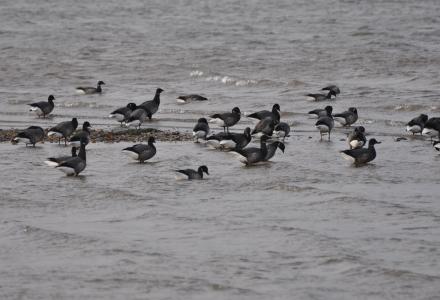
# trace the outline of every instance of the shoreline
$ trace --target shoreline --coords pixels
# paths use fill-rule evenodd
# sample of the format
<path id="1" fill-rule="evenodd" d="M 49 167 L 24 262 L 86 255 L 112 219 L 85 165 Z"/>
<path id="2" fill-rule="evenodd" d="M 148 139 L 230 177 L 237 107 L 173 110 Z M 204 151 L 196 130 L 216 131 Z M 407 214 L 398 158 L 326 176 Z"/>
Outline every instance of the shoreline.
<path id="1" fill-rule="evenodd" d="M 130 142 L 134 142 L 147 141 L 150 136 L 154 136 L 157 140 L 171 142 L 188 141 L 192 141 L 193 139 L 191 134 L 177 131 L 171 131 L 167 130 L 165 131 L 151 128 L 139 129 L 141 130 L 133 129 L 107 130 L 103 129 L 91 129 L 90 142 L 93 143 L 102 142 L 107 143 Z M 22 129 L 0 129 L 0 143 L 11 142 L 18 132 L 23 131 Z M 47 142 L 52 143 L 58 143 L 58 138 L 47 137 L 48 128 L 45 129 L 45 137 L 43 143 Z M 61 143 L 63 143 L 62 139 Z"/>

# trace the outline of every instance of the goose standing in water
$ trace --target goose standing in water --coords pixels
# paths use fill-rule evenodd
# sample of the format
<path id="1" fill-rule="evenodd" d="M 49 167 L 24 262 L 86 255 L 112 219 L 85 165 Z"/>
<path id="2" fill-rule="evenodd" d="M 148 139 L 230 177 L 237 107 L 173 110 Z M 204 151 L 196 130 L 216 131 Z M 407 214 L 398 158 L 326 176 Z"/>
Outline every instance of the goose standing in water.
<path id="1" fill-rule="evenodd" d="M 335 94 L 334 92 L 330 90 L 325 96 L 325 94 L 321 94 L 317 93 L 318 94 L 308 94 L 306 95 L 310 101 L 321 101 L 330 100 L 332 95 L 336 95 Z"/>
<path id="2" fill-rule="evenodd" d="M 231 113 L 227 113 L 215 114 L 211 116 L 212 120 L 209 122 L 213 122 L 217 124 L 218 126 L 223 127 L 225 133 L 227 131 L 229 134 L 229 127 L 231 127 L 235 125 L 240 120 L 241 116 L 241 112 L 239 108 L 238 107 L 234 107 Z"/>
<path id="3" fill-rule="evenodd" d="M 253 113 L 247 116 L 249 118 L 254 118 L 260 120 L 262 120 L 266 118 L 270 118 L 276 121 L 277 124 L 280 120 L 280 105 L 276 103 L 276 104 L 273 105 L 272 110 L 273 111 L 264 110 Z"/>
<path id="4" fill-rule="evenodd" d="M 151 100 L 143 102 L 139 107 L 144 107 L 148 112 L 149 110 L 150 114 L 148 117 L 150 119 L 152 118 L 152 114 L 153 116 L 158 110 L 160 103 L 160 95 L 164 90 L 160 88 L 157 88 L 155 94 L 154 98 Z"/>
<path id="5" fill-rule="evenodd" d="M 406 131 L 411 132 L 412 132 L 413 135 L 417 133 L 423 134 L 422 133 L 422 132 L 428 120 L 428 116 L 425 114 L 420 114 L 419 116 L 414 118 L 407 123 Z"/>
<path id="6" fill-rule="evenodd" d="M 69 145 L 76 147 L 80 147 L 81 140 L 84 139 L 84 141 L 86 145 L 89 143 L 90 131 L 92 127 L 88 121 L 87 121 L 83 123 L 82 130 L 79 132 L 75 134 L 70 138 Z"/>
<path id="7" fill-rule="evenodd" d="M 137 160 L 141 163 L 153 157 L 156 153 L 156 148 L 154 145 L 155 141 L 154 137 L 150 136 L 148 140 L 148 144 L 147 145 L 143 144 L 136 144 L 130 147 L 123 149 L 123 152 L 130 156 L 132 159 Z"/>
<path id="8" fill-rule="evenodd" d="M 368 148 L 363 148 L 353 149 L 341 151 L 341 153 L 345 159 L 349 160 L 350 161 L 357 166 L 365 164 L 375 159 L 376 155 L 376 151 L 374 145 L 377 144 L 381 144 L 376 139 L 372 138 L 373 139 L 370 139 L 368 144 Z"/>
<path id="9" fill-rule="evenodd" d="M 290 126 L 285 122 L 279 122 L 274 128 L 274 133 L 273 131 L 274 136 L 280 139 L 282 139 L 283 142 L 288 135 L 289 137 L 290 130 Z"/>
<path id="10" fill-rule="evenodd" d="M 332 115 L 332 108 L 330 105 L 325 108 L 327 115 L 319 118 L 315 125 L 315 127 L 319 130 L 322 141 L 322 137 L 324 134 L 328 134 L 328 140 L 330 140 L 330 133 L 334 126 L 334 121 Z"/>
<path id="11" fill-rule="evenodd" d="M 198 139 L 199 140 L 200 139 L 206 140 L 207 135 L 208 135 L 210 130 L 209 125 L 206 119 L 207 118 L 199 118 L 197 124 L 194 126 L 193 131 L 193 137 L 197 140 L 194 142 L 199 143 Z"/>
<path id="12" fill-rule="evenodd" d="M 56 168 L 63 172 L 68 176 L 77 176 L 85 169 L 86 165 L 86 159 L 85 140 L 81 138 L 81 143 L 79 152 L 77 156 L 72 157 L 60 162 L 56 167 L 55 165 Z M 74 154 L 73 151 L 75 150 L 72 150 L 72 154 Z"/>
<path id="13" fill-rule="evenodd" d="M 355 123 L 358 119 L 358 113 L 356 108 L 354 107 L 350 107 L 348 110 L 341 113 L 333 114 L 333 118 L 343 126 L 350 126 Z"/>
<path id="14" fill-rule="evenodd" d="M 422 132 L 423 135 L 426 135 L 430 137 L 432 142 L 432 138 L 436 136 L 440 138 L 440 118 L 438 117 L 433 117 L 435 118 L 430 118 L 425 124 L 424 128 Z"/>
<path id="15" fill-rule="evenodd" d="M 59 166 L 61 163 L 73 157 L 76 157 L 77 155 L 77 149 L 76 147 L 72 147 L 71 150 L 71 156 L 49 157 L 46 161 L 44 161 L 48 166 L 55 167 Z"/>
<path id="16" fill-rule="evenodd" d="M 59 141 L 59 145 L 62 137 L 65 141 L 65 145 L 67 145 L 67 140 L 70 136 L 76 129 L 78 125 L 78 123 L 77 118 L 73 118 L 71 119 L 73 120 L 69 121 L 62 122 L 53 127 L 49 129 L 48 135 L 49 137 L 53 136 L 58 137 Z"/>
<path id="17" fill-rule="evenodd" d="M 77 93 L 82 94 L 97 94 L 102 93 L 102 90 L 101 85 L 105 85 L 106 84 L 102 81 L 98 81 L 96 89 L 95 87 L 76 87 L 76 89 Z"/>
<path id="18" fill-rule="evenodd" d="M 365 128 L 362 126 L 357 126 L 359 127 L 355 127 L 353 131 L 349 133 L 348 138 L 347 136 L 347 141 L 349 145 L 350 149 L 354 149 L 361 148 L 365 145 L 366 141 L 365 132 Z"/>
<path id="19" fill-rule="evenodd" d="M 119 108 L 113 111 L 109 116 L 109 118 L 115 118 L 119 123 L 120 121 L 121 128 L 124 121 L 125 122 L 129 117 L 132 111 L 134 111 L 136 108 L 136 104 L 134 103 L 130 103 L 123 107 Z"/>
<path id="20" fill-rule="evenodd" d="M 137 106 L 136 109 L 131 112 L 129 116 L 125 121 L 125 125 L 128 127 L 138 127 L 138 131 L 140 128 L 143 123 L 147 117 L 151 119 L 151 113 L 146 107 L 142 106 Z"/>
<path id="21" fill-rule="evenodd" d="M 327 114 L 326 109 L 325 111 L 325 107 L 324 109 L 316 109 L 308 112 L 309 116 L 312 118 L 318 118 L 324 116 L 328 115 Z"/>
<path id="22" fill-rule="evenodd" d="M 207 142 L 208 145 L 216 149 L 218 149 L 222 147 L 222 145 L 220 144 L 222 140 L 229 139 L 233 138 L 231 133 L 222 132 L 218 132 L 218 133 L 212 135 L 206 138 Z"/>
<path id="23" fill-rule="evenodd" d="M 14 137 L 13 142 L 16 143 L 22 142 L 26 144 L 26 148 L 30 143 L 34 148 L 36 143 L 44 140 L 45 135 L 44 131 L 41 127 L 37 126 L 31 126 L 20 132 Z"/>
<path id="24" fill-rule="evenodd" d="M 223 138 L 219 141 L 220 145 L 220 149 L 221 148 L 225 150 L 237 150 L 242 149 L 248 145 L 252 138 L 249 127 L 247 127 L 242 134 L 240 133 L 231 133 Z"/>
<path id="25" fill-rule="evenodd" d="M 37 102 L 27 105 L 31 106 L 30 111 L 36 113 L 38 117 L 42 117 L 44 118 L 52 112 L 54 108 L 54 102 L 53 102 L 55 99 L 53 95 L 49 95 L 47 103 L 46 101 L 43 101 Z"/>
<path id="26" fill-rule="evenodd" d="M 335 85 L 330 85 L 328 86 L 323 88 L 320 90 L 325 90 L 332 91 L 334 96 L 336 97 L 339 93 L 340 95 L 340 88 Z"/>
<path id="27" fill-rule="evenodd" d="M 175 170 L 180 174 L 176 175 L 176 179 L 199 180 L 203 179 L 203 173 L 205 173 L 208 175 L 209 175 L 207 166 L 203 165 L 199 167 L 197 171 L 192 169 L 187 169 Z"/>
<path id="28" fill-rule="evenodd" d="M 251 147 L 238 150 L 232 150 L 231 153 L 233 153 L 237 157 L 239 161 L 247 166 L 260 162 L 264 161 L 268 152 L 266 144 L 267 139 L 268 141 L 268 136 L 264 135 L 261 137 L 260 144 L 260 148 L 255 147 Z"/>
<path id="29" fill-rule="evenodd" d="M 269 117 L 259 121 L 256 125 L 251 134 L 254 136 L 258 138 L 262 136 L 263 135 L 272 136 L 277 121 Z"/>

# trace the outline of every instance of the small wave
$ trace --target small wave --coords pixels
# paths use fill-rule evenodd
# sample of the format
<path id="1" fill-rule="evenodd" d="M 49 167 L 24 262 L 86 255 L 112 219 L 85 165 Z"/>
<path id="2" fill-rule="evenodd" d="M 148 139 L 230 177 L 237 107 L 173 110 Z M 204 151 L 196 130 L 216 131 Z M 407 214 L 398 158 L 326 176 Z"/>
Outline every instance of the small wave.
<path id="1" fill-rule="evenodd" d="M 412 104 L 400 104 L 392 107 L 387 107 L 390 108 L 391 108 L 396 111 L 409 111 L 407 112 L 423 110 L 426 107 L 422 105 Z"/>
<path id="2" fill-rule="evenodd" d="M 194 70 L 190 72 L 190 76 L 193 77 L 202 78 L 206 81 L 211 82 L 216 82 L 221 83 L 227 85 L 231 85 L 239 87 L 250 86 L 272 86 L 277 85 L 275 86 L 286 85 L 282 82 L 278 82 L 268 79 L 262 79 L 258 80 L 254 79 L 240 78 L 227 75 L 222 75 L 214 74 L 205 76 L 205 72 L 198 70 Z"/>
<path id="3" fill-rule="evenodd" d="M 204 75 L 204 72 L 199 70 L 193 70 L 195 71 L 191 71 L 190 74 L 191 77 L 200 77 Z"/>
<path id="4" fill-rule="evenodd" d="M 73 108 L 83 108 L 81 107 L 88 108 L 109 108 L 113 107 L 109 105 L 98 104 L 95 102 L 70 102 L 68 103 L 62 103 L 57 105 L 58 107 Z"/>

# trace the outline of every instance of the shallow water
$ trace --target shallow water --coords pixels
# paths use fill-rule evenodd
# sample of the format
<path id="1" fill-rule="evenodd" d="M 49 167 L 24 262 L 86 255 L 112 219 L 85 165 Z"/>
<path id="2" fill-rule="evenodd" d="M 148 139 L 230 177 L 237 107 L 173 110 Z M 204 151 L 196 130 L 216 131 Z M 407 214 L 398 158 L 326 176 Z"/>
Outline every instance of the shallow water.
<path id="1" fill-rule="evenodd" d="M 144 127 L 190 131 L 197 118 L 239 106 L 243 113 L 270 108 L 275 101 L 281 105 L 282 119 L 293 125 L 294 132 L 286 143 L 286 153 L 277 153 L 270 163 L 245 169 L 231 154 L 210 150 L 202 144 L 157 142 L 158 155 L 143 165 L 132 162 L 120 152 L 128 143 L 88 145 L 88 168 L 77 178 L 69 178 L 42 163 L 49 156 L 69 154 L 69 149 L 51 143 L 39 144 L 36 149 L 1 143 L 0 297 L 6 299 L 287 299 L 436 299 L 440 293 L 439 252 L 440 206 L 438 202 L 439 156 L 425 138 L 407 136 L 407 140 L 396 142 L 395 138 L 404 134 L 404 123 L 420 113 L 439 116 L 438 95 L 440 60 L 438 18 L 440 7 L 436 1 L 296 1 L 249 1 L 240 4 L 234 1 L 113 1 L 71 4 L 67 1 L 32 2 L 19 0 L 0 3 L 0 51 L 3 59 L 0 68 L 0 128 L 22 128 L 32 125 L 47 127 L 73 117 L 90 121 L 95 128 L 112 129 L 119 125 L 106 118 L 111 111 L 131 101 L 139 103 L 152 98 L 156 87 L 164 88 L 159 113 Z M 357 169 L 341 158 L 337 151 L 345 149 L 346 129 L 336 128 L 331 142 L 322 142 L 306 112 L 329 104 L 308 102 L 304 95 L 333 82 L 343 91 L 332 104 L 336 113 L 355 105 L 370 136 L 381 141 L 375 162 Z M 193 182 L 175 181 L 173 169 L 195 167 L 203 164 L 210 168 L 207 180 Z M 52 118 L 39 119 L 28 113 L 27 103 L 44 100 L 53 93 L 57 102 Z M 95 84 L 98 79 L 106 82 L 103 95 L 76 96 L 74 86 Z M 174 98 L 185 93 L 201 93 L 210 101 L 178 105 Z M 233 130 L 240 131 L 256 122 L 244 117 Z"/>

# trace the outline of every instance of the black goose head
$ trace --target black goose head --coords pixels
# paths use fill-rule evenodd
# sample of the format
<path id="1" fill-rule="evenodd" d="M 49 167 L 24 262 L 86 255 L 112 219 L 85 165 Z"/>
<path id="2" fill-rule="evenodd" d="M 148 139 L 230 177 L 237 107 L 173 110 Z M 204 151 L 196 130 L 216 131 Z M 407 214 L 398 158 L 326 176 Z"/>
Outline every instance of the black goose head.
<path id="1" fill-rule="evenodd" d="M 241 112 L 239 108 L 238 107 L 234 107 L 232 110 L 233 113 L 237 114 L 241 114 Z"/>
<path id="2" fill-rule="evenodd" d="M 134 110 L 135 110 L 137 106 L 136 105 L 135 103 L 128 103 L 126 107 L 133 111 Z"/>
<path id="3" fill-rule="evenodd" d="M 358 132 L 365 133 L 365 128 L 363 126 L 359 126 L 354 129 Z"/>
<path id="4" fill-rule="evenodd" d="M 148 139 L 148 144 L 151 145 L 154 143 L 155 143 L 155 138 L 152 136 L 151 135 Z"/>
<path id="5" fill-rule="evenodd" d="M 78 125 L 78 123 L 77 118 L 72 118 L 72 121 L 71 122 L 74 128 L 76 129 Z"/>
<path id="6" fill-rule="evenodd" d="M 53 95 L 49 95 L 48 100 L 50 102 L 51 102 L 56 99 L 54 97 Z"/>
<path id="7" fill-rule="evenodd" d="M 244 131 L 244 135 L 247 136 L 251 136 L 251 131 L 250 127 L 246 127 Z"/>
<path id="8" fill-rule="evenodd" d="M 369 146 L 372 146 L 376 144 L 380 144 L 381 142 L 378 141 L 374 138 L 373 138 L 369 140 Z"/>
<path id="9" fill-rule="evenodd" d="M 427 123 L 428 117 L 426 114 L 422 114 L 421 113 L 420 118 L 425 125 L 426 121 Z"/>
<path id="10" fill-rule="evenodd" d="M 82 127 L 84 131 L 86 131 L 90 132 L 91 126 L 91 124 L 87 121 L 83 123 L 83 127 Z"/>
<path id="11" fill-rule="evenodd" d="M 156 94 L 159 94 L 163 92 L 164 90 L 160 88 L 157 88 L 156 90 Z"/>
<path id="12" fill-rule="evenodd" d="M 198 172 L 201 176 L 204 171 L 208 176 L 209 174 L 207 166 L 203 165 L 199 167 L 198 170 Z"/>
<path id="13" fill-rule="evenodd" d="M 333 109 L 332 106 L 326 106 L 325 109 L 326 113 L 327 111 L 327 116 L 331 116 L 332 114 Z"/>
<path id="14" fill-rule="evenodd" d="M 274 104 L 272 108 L 272 112 L 276 111 L 274 110 L 278 111 L 279 114 L 280 111 L 280 106 L 277 102 L 276 104 Z"/>
<path id="15" fill-rule="evenodd" d="M 98 81 L 97 85 L 100 86 L 100 85 L 104 85 L 106 84 L 102 81 Z"/>
<path id="16" fill-rule="evenodd" d="M 355 107 L 351 107 L 347 110 L 349 111 L 356 115 L 357 115 L 357 109 Z"/>
<path id="17" fill-rule="evenodd" d="M 198 123 L 204 123 L 208 124 L 207 119 L 205 118 L 199 118 L 198 121 Z"/>

